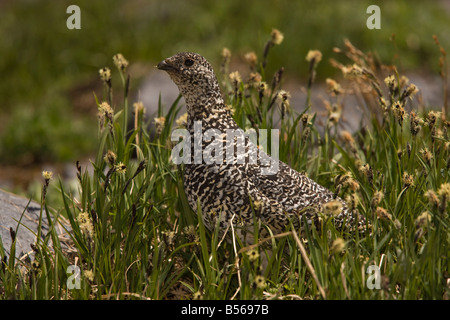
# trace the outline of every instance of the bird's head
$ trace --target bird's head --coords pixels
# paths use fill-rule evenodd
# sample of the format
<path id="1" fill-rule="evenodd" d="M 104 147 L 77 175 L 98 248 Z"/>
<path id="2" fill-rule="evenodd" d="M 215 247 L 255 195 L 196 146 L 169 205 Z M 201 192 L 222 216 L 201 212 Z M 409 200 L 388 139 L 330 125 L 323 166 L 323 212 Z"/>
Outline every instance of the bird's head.
<path id="1" fill-rule="evenodd" d="M 183 52 L 174 55 L 160 62 L 157 66 L 158 69 L 166 71 L 177 86 L 186 100 L 196 100 L 214 92 L 219 92 L 219 85 L 213 69 L 207 60 L 202 56 L 198 54 L 189 52 Z"/>

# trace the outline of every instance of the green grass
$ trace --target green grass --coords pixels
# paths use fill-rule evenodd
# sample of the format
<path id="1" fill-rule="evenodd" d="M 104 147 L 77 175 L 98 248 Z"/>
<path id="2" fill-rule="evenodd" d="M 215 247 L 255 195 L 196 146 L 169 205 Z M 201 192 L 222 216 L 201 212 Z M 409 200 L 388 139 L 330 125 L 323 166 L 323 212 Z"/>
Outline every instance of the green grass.
<path id="1" fill-rule="evenodd" d="M 336 118 L 336 112 L 345 115 L 345 92 L 328 96 L 330 105 L 337 104 L 321 126 L 307 107 L 301 115 L 281 106 L 280 100 L 274 100 L 282 86 L 282 82 L 260 95 L 259 87 L 243 82 L 235 84 L 225 74 L 219 75 L 227 101 L 234 109 L 234 118 L 242 128 L 280 128 L 280 158 L 341 196 L 371 224 L 370 234 L 347 234 L 334 228 L 333 217 L 323 215 L 320 226 L 304 227 L 302 232 L 289 227 L 283 234 L 261 239 L 254 246 L 244 247 L 230 227 L 225 240 L 216 229 L 210 232 L 200 222 L 201 212 L 194 212 L 189 208 L 182 185 L 182 169 L 171 162 L 171 132 L 176 128 L 181 106 L 177 99 L 164 115 L 161 105 L 158 117 L 165 117 L 165 124 L 152 135 L 146 129 L 151 119 L 146 119 L 141 111 L 134 112 L 128 97 L 128 69 L 119 71 L 121 77 L 112 80 L 123 84 L 123 93 L 114 92 L 114 96 L 121 96 L 123 102 L 113 112 L 103 109 L 97 132 L 97 154 L 91 163 L 92 173 L 85 167 L 78 167 L 78 190 L 69 190 L 56 178 L 50 183 L 54 188 L 50 190 L 45 181 L 41 201 L 50 225 L 65 221 L 71 226 L 70 240 L 61 243 L 53 228 L 35 247 L 35 260 L 7 258 L 1 244 L 0 295 L 2 299 L 334 299 L 448 299 L 450 184 L 450 157 L 449 122 L 440 114 L 427 110 L 404 93 L 409 85 L 394 71 L 391 89 L 382 81 L 390 74 L 371 63 L 368 55 L 349 55 L 341 60 L 348 78 L 341 88 L 354 88 L 370 121 L 353 134 L 339 130 L 342 119 Z M 67 282 L 71 274 L 66 271 L 71 264 L 81 269 L 80 289 L 69 289 Z M 368 284 L 377 284 L 368 272 L 370 265 L 378 265 L 380 272 L 379 287 L 369 289 Z M 109 101 L 112 88 L 105 83 L 102 96 L 96 97 L 98 106 Z M 47 196 L 48 190 L 59 193 L 61 201 L 53 205 Z M 272 80 L 261 67 L 262 81 L 272 84 Z M 128 117 L 136 117 L 135 127 L 126 127 Z M 263 256 L 271 250 L 266 268 L 262 268 Z M 349 44 L 343 53 L 355 52 L 355 48 Z M 317 67 L 317 61 L 311 61 L 311 71 Z M 52 240 L 53 250 L 48 249 Z"/>

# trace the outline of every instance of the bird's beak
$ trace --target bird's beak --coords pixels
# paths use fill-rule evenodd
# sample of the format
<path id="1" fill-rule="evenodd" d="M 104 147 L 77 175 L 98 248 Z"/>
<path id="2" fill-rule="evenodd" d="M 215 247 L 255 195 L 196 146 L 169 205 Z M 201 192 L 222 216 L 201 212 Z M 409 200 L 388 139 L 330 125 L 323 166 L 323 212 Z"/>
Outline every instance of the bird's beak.
<path id="1" fill-rule="evenodd" d="M 162 61 L 157 65 L 157 68 L 160 70 L 170 71 L 168 70 L 176 70 L 176 69 L 169 61 L 168 63 L 168 59 L 166 59 Z"/>

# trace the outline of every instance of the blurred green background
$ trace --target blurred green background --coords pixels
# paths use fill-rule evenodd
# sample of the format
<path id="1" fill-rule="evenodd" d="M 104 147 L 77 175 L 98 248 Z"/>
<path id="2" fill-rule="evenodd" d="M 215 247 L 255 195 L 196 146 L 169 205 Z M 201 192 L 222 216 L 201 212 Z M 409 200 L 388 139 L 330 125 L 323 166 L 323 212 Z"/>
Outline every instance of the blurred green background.
<path id="1" fill-rule="evenodd" d="M 310 49 L 319 49 L 323 54 L 323 61 L 316 70 L 320 80 L 335 72 L 327 60 L 335 55 L 332 50 L 335 46 L 343 47 L 343 38 L 347 38 L 362 51 L 374 51 L 386 64 L 395 63 L 400 69 L 437 74 L 439 70 L 439 51 L 431 36 L 436 33 L 444 49 L 450 50 L 450 1 L 377 1 L 373 0 L 329 1 L 260 0 L 254 1 L 228 0 L 224 1 L 196 0 L 149 1 L 139 0 L 120 1 L 2 0 L 0 4 L 0 126 L 0 184 L 10 188 L 27 184 L 20 181 L 31 178 L 30 168 L 40 173 L 44 164 L 72 163 L 91 154 L 95 145 L 97 133 L 94 93 L 101 97 L 101 82 L 98 76 L 98 69 L 108 65 L 117 76 L 111 57 L 120 51 L 130 62 L 131 88 L 138 91 L 140 81 L 151 72 L 158 61 L 179 51 L 194 51 L 205 55 L 217 69 L 220 62 L 220 52 L 223 47 L 228 47 L 238 61 L 247 51 L 255 51 L 260 56 L 272 29 L 278 28 L 285 36 L 283 43 L 270 51 L 268 75 L 283 65 L 288 76 L 300 79 L 307 77 L 306 53 Z M 367 7 L 375 3 L 381 7 L 381 30 L 370 30 L 366 27 Z M 81 10 L 81 30 L 67 30 L 67 6 L 77 4 Z M 396 41 L 390 40 L 394 33 Z"/>

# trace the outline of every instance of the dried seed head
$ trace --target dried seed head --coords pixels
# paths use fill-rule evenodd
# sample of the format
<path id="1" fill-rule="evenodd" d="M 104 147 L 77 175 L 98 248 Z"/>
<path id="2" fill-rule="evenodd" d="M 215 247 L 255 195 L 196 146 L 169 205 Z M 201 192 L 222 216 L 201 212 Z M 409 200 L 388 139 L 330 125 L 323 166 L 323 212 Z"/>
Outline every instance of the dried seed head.
<path id="1" fill-rule="evenodd" d="M 342 175 L 338 175 L 335 179 L 335 183 L 336 187 L 342 186 L 343 187 L 349 187 L 352 191 L 356 191 L 360 188 L 359 184 L 356 180 L 352 178 L 351 174 L 348 172 Z"/>
<path id="2" fill-rule="evenodd" d="M 143 113 L 145 113 L 145 109 L 146 110 L 142 101 L 137 101 L 139 102 L 135 102 L 133 105 L 134 110 L 135 114 L 138 114 L 142 112 Z"/>
<path id="3" fill-rule="evenodd" d="M 396 219 L 392 222 L 394 223 L 394 227 L 398 230 L 400 230 L 402 226 L 401 222 L 397 219 Z"/>
<path id="4" fill-rule="evenodd" d="M 311 124 L 311 122 L 312 116 L 306 113 L 304 113 L 301 117 L 301 121 L 304 127 L 305 127 L 310 124 Z"/>
<path id="5" fill-rule="evenodd" d="M 410 84 L 405 90 L 402 94 L 402 100 L 408 98 L 411 100 L 412 100 L 419 90 L 418 89 L 414 84 Z"/>
<path id="6" fill-rule="evenodd" d="M 341 136 L 344 140 L 345 141 L 350 144 L 354 144 L 355 142 L 354 138 L 353 137 L 350 132 L 346 131 L 342 131 Z"/>
<path id="7" fill-rule="evenodd" d="M 355 179 L 351 178 L 350 180 L 349 178 L 348 184 L 349 188 L 353 191 L 355 191 L 359 190 L 360 186 L 358 182 Z"/>
<path id="8" fill-rule="evenodd" d="M 336 238 L 332 243 L 331 248 L 330 246 L 330 251 L 332 254 L 336 254 L 340 253 L 345 249 L 346 245 L 345 241 L 341 238 Z"/>
<path id="9" fill-rule="evenodd" d="M 260 211 L 262 210 L 264 206 L 264 202 L 259 200 L 254 200 L 253 203 L 253 207 L 255 211 Z"/>
<path id="10" fill-rule="evenodd" d="M 40 267 L 40 263 L 39 261 L 35 259 L 35 260 L 32 261 L 31 266 L 33 271 L 36 272 L 40 272 L 41 266 Z"/>
<path id="11" fill-rule="evenodd" d="M 412 111 L 410 114 L 410 130 L 412 135 L 415 136 L 417 135 L 421 128 L 422 123 L 423 125 L 423 120 L 417 116 L 416 112 Z"/>
<path id="12" fill-rule="evenodd" d="M 441 113 L 439 112 L 434 111 L 430 111 L 427 116 L 428 122 L 429 127 L 431 128 L 435 125 L 437 121 L 440 116 Z"/>
<path id="13" fill-rule="evenodd" d="M 50 171 L 43 171 L 42 174 L 43 178 L 47 181 L 51 180 L 53 176 L 53 173 Z"/>
<path id="14" fill-rule="evenodd" d="M 413 176 L 409 174 L 406 172 L 404 172 L 403 175 L 403 179 L 404 187 L 408 188 L 409 187 L 413 185 L 414 185 L 414 180 Z"/>
<path id="15" fill-rule="evenodd" d="M 199 291 L 196 292 L 192 294 L 194 295 L 192 296 L 193 300 L 202 300 L 203 298 L 203 296 L 201 292 Z"/>
<path id="16" fill-rule="evenodd" d="M 428 200 L 429 203 L 435 206 L 439 206 L 440 202 L 440 201 L 435 191 L 430 189 L 431 190 L 429 190 L 425 192 L 425 196 Z"/>
<path id="17" fill-rule="evenodd" d="M 163 234 L 165 243 L 169 246 L 172 246 L 174 244 L 176 236 L 176 233 L 173 231 L 163 231 L 162 234 Z"/>
<path id="18" fill-rule="evenodd" d="M 371 172 L 372 171 L 369 164 L 367 164 L 359 166 L 358 170 L 363 174 L 366 176 L 368 176 Z"/>
<path id="19" fill-rule="evenodd" d="M 350 75 L 355 76 L 359 76 L 363 75 L 364 71 L 363 68 L 356 64 L 353 64 L 350 70 Z"/>
<path id="20" fill-rule="evenodd" d="M 306 56 L 306 61 L 310 62 L 311 63 L 318 64 L 322 59 L 322 53 L 318 50 L 309 50 Z"/>
<path id="21" fill-rule="evenodd" d="M 438 191 L 438 194 L 441 199 L 441 200 L 445 198 L 448 200 L 450 199 L 450 183 L 442 183 Z"/>
<path id="22" fill-rule="evenodd" d="M 83 235 L 87 236 L 92 239 L 94 235 L 94 226 L 91 218 L 87 212 L 80 212 L 78 216 L 77 217 L 77 221 L 79 225 L 80 230 L 83 234 Z"/>
<path id="23" fill-rule="evenodd" d="M 255 277 L 255 281 L 254 281 L 257 288 L 262 289 L 264 289 L 266 286 L 266 281 L 264 277 L 260 275 L 259 275 Z"/>
<path id="24" fill-rule="evenodd" d="M 258 87 L 258 86 L 261 82 L 262 81 L 262 77 L 260 73 L 256 72 L 251 72 L 253 73 L 250 73 L 248 78 L 247 83 L 253 87 Z"/>
<path id="25" fill-rule="evenodd" d="M 445 151 L 449 151 L 450 149 L 450 141 L 448 141 L 444 143 L 444 147 Z M 449 168 L 448 165 L 447 168 Z M 449 159 L 450 161 L 450 158 Z"/>
<path id="26" fill-rule="evenodd" d="M 343 92 L 339 83 L 332 79 L 328 78 L 326 79 L 326 83 L 328 91 L 329 92 L 333 95 L 337 95 Z"/>
<path id="27" fill-rule="evenodd" d="M 339 111 L 335 111 L 337 112 L 331 112 L 328 118 L 329 123 L 332 124 L 336 125 L 338 123 L 341 116 L 341 112 Z"/>
<path id="28" fill-rule="evenodd" d="M 259 254 L 258 250 L 254 249 L 252 249 L 246 252 L 246 253 L 249 259 L 249 261 L 253 262 L 257 260 L 259 258 Z"/>
<path id="29" fill-rule="evenodd" d="M 420 152 L 421 155 L 424 160 L 425 160 L 429 165 L 432 158 L 433 158 L 433 154 L 429 151 L 429 149 L 425 147 L 426 148 L 421 149 Z"/>
<path id="30" fill-rule="evenodd" d="M 378 206 L 380 204 L 384 197 L 384 193 L 381 191 L 376 191 L 373 196 L 371 201 L 371 205 L 373 209 L 374 208 Z"/>
<path id="31" fill-rule="evenodd" d="M 337 187 L 341 186 L 350 178 L 350 174 L 348 173 L 344 173 L 346 174 L 340 174 L 335 177 L 334 182 L 335 186 Z"/>
<path id="32" fill-rule="evenodd" d="M 284 35 L 277 29 L 272 29 L 271 36 L 271 43 L 274 45 L 280 45 L 282 42 L 284 38 Z"/>
<path id="33" fill-rule="evenodd" d="M 267 83 L 263 81 L 261 81 L 258 85 L 258 90 L 260 102 L 261 104 L 262 99 L 264 96 L 268 96 L 270 93 L 269 87 Z"/>
<path id="34" fill-rule="evenodd" d="M 392 216 L 391 214 L 387 212 L 387 210 L 381 207 L 377 207 L 375 212 L 378 219 L 383 220 L 392 220 Z"/>
<path id="35" fill-rule="evenodd" d="M 93 280 L 94 282 L 94 274 L 92 270 L 84 270 L 83 273 L 84 277 L 88 280 L 92 282 Z"/>
<path id="36" fill-rule="evenodd" d="M 405 111 L 401 102 L 398 101 L 393 104 L 392 109 L 395 118 L 401 127 L 402 123 L 403 125 L 403 122 L 407 116 L 407 114 Z"/>
<path id="37" fill-rule="evenodd" d="M 121 53 L 119 53 L 113 56 L 113 61 L 117 68 L 122 72 L 127 68 L 128 64 L 128 62 Z"/>
<path id="38" fill-rule="evenodd" d="M 156 126 L 156 130 L 158 134 L 161 134 L 164 128 L 166 119 L 164 118 L 166 117 L 156 117 L 158 118 L 154 118 L 155 126 Z"/>
<path id="39" fill-rule="evenodd" d="M 323 206 L 323 213 L 328 216 L 335 216 L 339 215 L 342 211 L 343 206 L 341 202 L 337 200 L 336 200 L 325 203 Z"/>
<path id="40" fill-rule="evenodd" d="M 384 98 L 385 97 L 379 97 L 379 104 L 380 106 L 383 111 L 384 112 L 386 113 L 388 109 L 386 101 Z"/>
<path id="41" fill-rule="evenodd" d="M 104 157 L 104 161 L 111 165 L 112 167 L 115 163 L 117 158 L 117 156 L 113 151 L 109 150 L 108 151 Z"/>
<path id="42" fill-rule="evenodd" d="M 238 71 L 234 71 L 229 74 L 229 79 L 234 83 L 232 84 L 236 85 L 242 81 L 242 79 L 240 73 Z"/>
<path id="43" fill-rule="evenodd" d="M 244 57 L 245 60 L 252 68 L 256 66 L 257 64 L 257 57 L 256 53 L 252 51 L 245 54 Z"/>
<path id="44" fill-rule="evenodd" d="M 284 90 L 280 90 L 277 95 L 277 99 L 281 102 L 288 102 L 290 98 L 290 93 Z"/>
<path id="45" fill-rule="evenodd" d="M 279 101 L 279 105 L 281 112 L 281 118 L 283 119 L 286 112 L 289 112 L 290 100 L 289 102 L 290 96 L 290 94 L 284 90 L 280 90 L 277 94 L 276 99 L 277 100 Z"/>
<path id="46" fill-rule="evenodd" d="M 108 84 L 112 83 L 111 82 L 111 70 L 109 68 L 105 67 L 99 70 L 99 74 L 102 81 Z"/>
<path id="47" fill-rule="evenodd" d="M 121 162 L 120 162 L 114 166 L 115 172 L 119 173 L 120 174 L 125 174 L 126 172 L 126 165 L 125 165 Z"/>
<path id="48" fill-rule="evenodd" d="M 350 66 L 341 66 L 341 68 L 340 68 L 343 74 L 344 78 L 351 78 L 353 77 L 352 72 L 352 67 Z"/>
<path id="49" fill-rule="evenodd" d="M 351 211 L 356 210 L 357 207 L 360 200 L 357 194 L 356 193 L 352 193 L 348 195 L 346 195 L 345 200 L 348 206 Z"/>
<path id="50" fill-rule="evenodd" d="M 194 225 L 188 225 L 190 226 L 186 226 L 183 230 L 184 235 L 187 237 L 190 242 L 197 242 L 199 241 L 199 237 L 195 227 Z"/>
<path id="51" fill-rule="evenodd" d="M 113 110 L 107 102 L 102 102 L 98 107 L 99 112 L 100 114 L 106 116 L 112 123 L 113 119 L 114 112 Z"/>
<path id="52" fill-rule="evenodd" d="M 399 86 L 402 88 L 408 85 L 410 81 L 409 82 L 409 78 L 404 75 L 402 75 L 401 77 L 400 75 L 399 82 Z"/>
<path id="53" fill-rule="evenodd" d="M 356 158 L 358 158 L 357 151 L 357 146 L 355 141 L 351 133 L 347 131 L 342 131 L 341 134 L 341 136 L 346 143 L 347 143 L 349 147 L 351 152 L 353 153 Z"/>
<path id="54" fill-rule="evenodd" d="M 392 94 L 395 90 L 396 84 L 395 80 L 395 76 L 393 75 L 387 76 L 384 80 L 385 83 L 388 88 L 390 93 Z"/>
<path id="55" fill-rule="evenodd" d="M 188 115 L 189 114 L 185 113 L 182 115 L 177 119 L 176 120 L 176 124 L 181 127 L 186 127 L 187 125 L 187 119 Z"/>
<path id="56" fill-rule="evenodd" d="M 415 222 L 416 226 L 416 228 L 424 227 L 428 225 L 428 224 L 431 220 L 431 216 L 429 212 L 428 211 L 424 211 L 418 216 Z"/>
<path id="57" fill-rule="evenodd" d="M 369 164 L 365 164 L 362 169 L 363 174 L 367 177 L 369 183 L 372 185 L 373 181 L 373 171 Z"/>
<path id="58" fill-rule="evenodd" d="M 229 60 L 231 57 L 231 52 L 228 48 L 224 47 L 222 50 L 222 53 L 221 54 L 224 59 L 228 61 L 229 61 Z"/>

